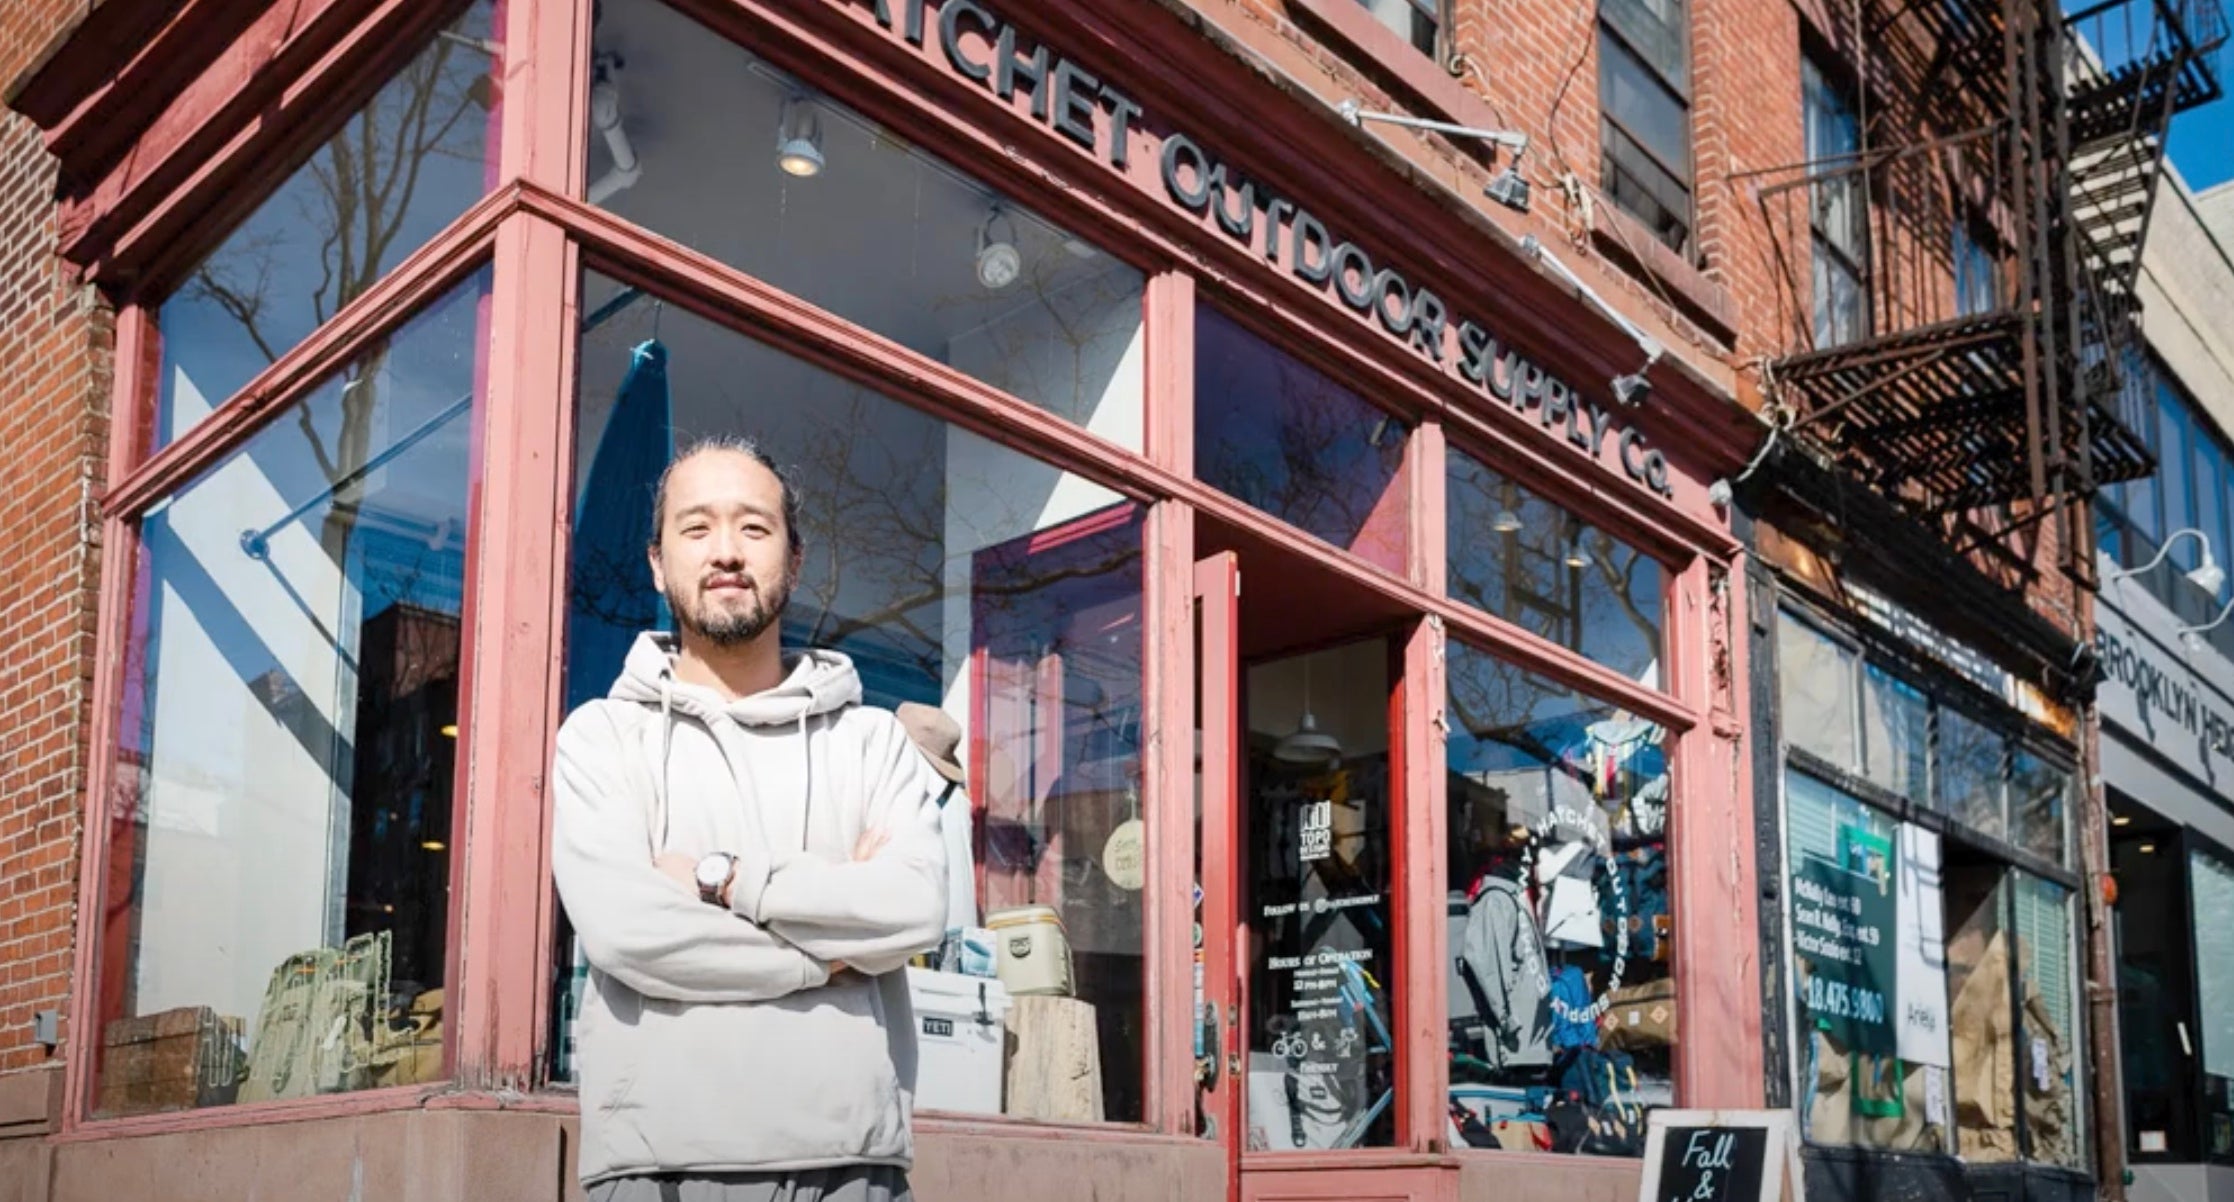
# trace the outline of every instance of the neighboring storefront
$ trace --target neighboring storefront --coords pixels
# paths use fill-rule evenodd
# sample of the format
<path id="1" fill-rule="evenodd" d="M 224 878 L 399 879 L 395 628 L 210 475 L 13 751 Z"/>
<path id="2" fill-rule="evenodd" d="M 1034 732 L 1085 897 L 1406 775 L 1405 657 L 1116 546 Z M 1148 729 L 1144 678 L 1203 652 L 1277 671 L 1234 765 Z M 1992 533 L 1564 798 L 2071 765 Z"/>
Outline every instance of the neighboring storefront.
<path id="1" fill-rule="evenodd" d="M 1779 607 L 1756 622 L 1756 707 L 1764 742 L 1756 748 L 1764 902 L 1765 956 L 1781 964 L 1767 986 L 1772 1097 L 1795 1110 L 1810 1198 L 2096 1198 L 2084 897 L 2082 727 L 2073 678 L 2041 667 L 2076 650 L 2012 596 L 1995 615 L 1950 609 L 1961 564 L 1938 565 L 1950 587 L 1941 595 L 1883 583 L 1880 555 L 1847 564 L 1763 528 L 1763 585 L 1780 590 Z M 1996 644 L 1972 637 L 1998 622 L 2009 635 Z M 2029 640 L 2050 655 L 2014 655 Z"/>
<path id="2" fill-rule="evenodd" d="M 2109 864 L 2118 890 L 2114 923 L 2122 1141 L 2134 1178 L 2128 1195 L 2136 1202 L 2216 1202 L 2234 1198 L 2234 1007 L 2225 1002 L 2234 986 L 2234 734 L 2234 591 L 2223 566 L 2234 551 L 2234 442 L 2226 432 L 2234 418 L 2234 348 L 2219 332 L 2222 297 L 2234 293 L 2234 264 L 2185 185 L 2170 181 L 2158 197 L 2159 218 L 2143 259 L 2150 353 L 2157 369 L 2148 433 L 2161 467 L 2155 477 L 2106 492 L 2096 508 L 2104 582 L 2097 609 L 2101 770 L 2109 812 Z"/>
<path id="3" fill-rule="evenodd" d="M 75 1008 L 62 1138 L 56 1197 L 86 1197 L 186 1154 L 223 1166 L 262 1123 L 338 1146 L 462 1110 L 475 1156 L 564 1181 L 580 968 L 549 886 L 542 773 L 558 717 L 609 684 L 631 631 L 662 621 L 644 564 L 650 482 L 676 444 L 744 432 L 796 469 L 805 549 L 784 635 L 851 655 L 871 705 L 936 704 L 962 726 L 965 780 L 944 798 L 957 887 L 949 942 L 912 972 L 923 1040 L 921 1190 L 927 1198 L 1038 1198 L 1090 1179 L 1095 1197 L 1474 1198 L 1631 1192 L 1648 1109 L 1761 1104 L 1752 833 L 1740 553 L 1707 489 L 1746 449 L 1729 400 L 1665 363 L 1640 404 L 1615 399 L 1639 346 L 1501 236 L 1399 181 L 1325 103 L 1272 87 L 1170 15 L 942 4 L 480 0 L 388 25 L 395 49 L 329 82 L 351 108 L 293 117 L 334 133 L 203 230 L 152 215 L 115 233 L 123 292 L 92 793 Z M 2076 1139 L 2074 961 L 2012 950 L 2069 936 L 2068 742 L 1999 710 L 1978 682 L 1917 674 L 1892 725 L 1975 710 L 1977 747 L 1794 743 L 1783 792 L 1800 890 L 1909 945 L 1810 978 L 1860 1005 L 1882 971 L 1903 988 L 1824 1027 L 1809 1061 L 1872 1083 L 1817 1091 L 1852 1136 L 1899 1143 L 1964 1104 L 1964 1014 L 2016 1038 L 2031 1141 L 2005 1120 L 1960 1147 L 2050 1159 L 2048 1105 Z M 1863 669 L 1823 651 L 1806 687 L 1858 724 Z M 1953 1048 L 1910 1053 L 1926 1018 L 1953 1029 Z M 1062 967 L 1030 981 L 997 965 L 1036 952 Z M 1939 946 L 1960 968 L 1908 983 Z"/>

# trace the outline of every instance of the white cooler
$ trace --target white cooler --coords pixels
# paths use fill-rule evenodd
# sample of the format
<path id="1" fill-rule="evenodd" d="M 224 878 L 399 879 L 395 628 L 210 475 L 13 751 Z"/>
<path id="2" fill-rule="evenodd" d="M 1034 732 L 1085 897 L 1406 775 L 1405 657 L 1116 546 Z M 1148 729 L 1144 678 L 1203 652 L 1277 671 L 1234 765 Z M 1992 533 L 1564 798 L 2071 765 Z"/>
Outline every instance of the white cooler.
<path id="1" fill-rule="evenodd" d="M 1004 1020 L 1010 1004 L 1009 993 L 999 980 L 910 967 L 906 970 L 918 1036 L 919 1059 L 915 1108 L 973 1114 L 1003 1113 Z"/>

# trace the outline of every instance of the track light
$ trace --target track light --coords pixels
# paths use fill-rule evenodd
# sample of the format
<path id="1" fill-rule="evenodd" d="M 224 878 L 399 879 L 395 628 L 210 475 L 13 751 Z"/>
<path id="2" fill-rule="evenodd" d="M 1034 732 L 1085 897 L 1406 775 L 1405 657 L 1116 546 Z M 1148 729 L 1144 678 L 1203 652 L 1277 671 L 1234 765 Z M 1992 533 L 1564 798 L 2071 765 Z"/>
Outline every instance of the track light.
<path id="1" fill-rule="evenodd" d="M 1646 356 L 1645 363 L 1632 373 L 1614 378 L 1610 383 L 1616 399 L 1623 404 L 1632 406 L 1640 402 L 1650 390 L 1644 374 L 1664 355 L 1665 349 L 1658 341 L 1605 300 L 1541 242 L 1537 235 L 1529 234 L 1522 239 L 1521 248 L 1523 253 L 1543 264 L 1634 340 Z"/>
<path id="2" fill-rule="evenodd" d="M 785 101 L 780 113 L 777 141 L 777 166 L 787 174 L 801 178 L 810 178 L 819 174 L 825 165 L 819 109 L 804 97 L 795 96 Z"/>
<path id="3" fill-rule="evenodd" d="M 976 257 L 976 276 L 981 285 L 990 290 L 1001 290 L 1013 283 L 1021 273 L 1022 257 L 1015 243 L 1015 224 L 999 205 L 995 203 L 978 229 Z M 1006 239 L 996 239 L 992 231 L 996 222 L 1007 223 L 1008 231 Z"/>
<path id="4" fill-rule="evenodd" d="M 1337 107 L 1338 114 L 1349 126 L 1358 127 L 1369 121 L 1441 133 L 1447 136 L 1483 140 L 1509 148 L 1513 157 L 1485 188 L 1485 194 L 1497 203 L 1520 212 L 1529 211 L 1530 187 L 1517 168 L 1530 143 L 1528 135 L 1517 131 L 1485 129 L 1413 117 L 1402 114 L 1364 110 L 1357 98 L 1343 100 Z"/>
<path id="5" fill-rule="evenodd" d="M 1517 154 L 1513 163 L 1509 164 L 1494 177 L 1484 190 L 1489 198 L 1506 207 L 1518 212 L 1528 212 L 1530 207 L 1530 186 L 1517 169 Z"/>

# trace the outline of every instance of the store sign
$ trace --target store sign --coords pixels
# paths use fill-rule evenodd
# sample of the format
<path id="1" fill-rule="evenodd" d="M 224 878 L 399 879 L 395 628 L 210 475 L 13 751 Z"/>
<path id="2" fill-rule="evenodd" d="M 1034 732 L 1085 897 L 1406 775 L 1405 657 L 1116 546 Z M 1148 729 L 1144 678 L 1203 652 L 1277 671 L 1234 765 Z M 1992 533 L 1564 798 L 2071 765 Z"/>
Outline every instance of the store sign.
<path id="1" fill-rule="evenodd" d="M 1664 453 L 1649 445 L 1642 431 L 1619 420 L 1617 410 L 1586 395 L 1502 341 L 1492 327 L 1456 314 L 1429 288 L 1417 286 L 1354 242 L 1341 239 L 1308 210 L 1220 160 L 1184 133 L 1172 132 L 1161 142 L 1160 177 L 1167 198 L 1196 217 L 1209 217 L 1229 237 L 1366 318 L 1419 355 L 1493 399 L 1535 420 L 1576 452 L 1616 466 L 1632 481 L 1664 497 L 1673 497 L 1672 471 Z M 930 0 L 837 0 L 868 7 L 881 27 L 920 49 L 933 42 L 951 71 L 975 82 L 1006 103 L 1026 96 L 1033 117 L 1122 173 L 1130 166 L 1130 138 L 1145 112 L 1139 103 L 1046 46 L 1032 44 L 1011 24 L 975 0 L 943 0 L 932 13 Z"/>
<path id="2" fill-rule="evenodd" d="M 2106 678 L 2097 696 L 2105 720 L 2138 737 L 2193 777 L 2209 780 L 2234 765 L 2234 704 L 2183 662 L 2137 630 L 2116 608 L 2098 606 L 2097 651 Z"/>

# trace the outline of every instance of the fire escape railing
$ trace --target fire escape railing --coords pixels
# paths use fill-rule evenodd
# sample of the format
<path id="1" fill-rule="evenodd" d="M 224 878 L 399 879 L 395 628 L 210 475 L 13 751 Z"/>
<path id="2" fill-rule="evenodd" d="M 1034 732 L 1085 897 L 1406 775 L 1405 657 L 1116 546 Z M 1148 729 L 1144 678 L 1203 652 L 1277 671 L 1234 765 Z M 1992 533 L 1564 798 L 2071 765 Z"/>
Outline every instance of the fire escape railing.
<path id="1" fill-rule="evenodd" d="M 1853 76 L 1850 144 L 1802 165 L 1748 174 L 1774 254 L 1787 348 L 1768 362 L 1773 416 L 1834 469 L 1883 493 L 1907 513 L 1954 536 L 2063 513 L 2067 566 L 2085 575 L 2093 532 L 2068 503 L 2155 469 L 2142 431 L 2153 393 L 2139 341 L 2138 272 L 2171 116 L 2219 95 L 2215 56 L 2228 35 L 2219 0 L 2109 0 L 2065 17 L 2052 0 L 1855 0 L 1834 40 L 1849 50 Z"/>

